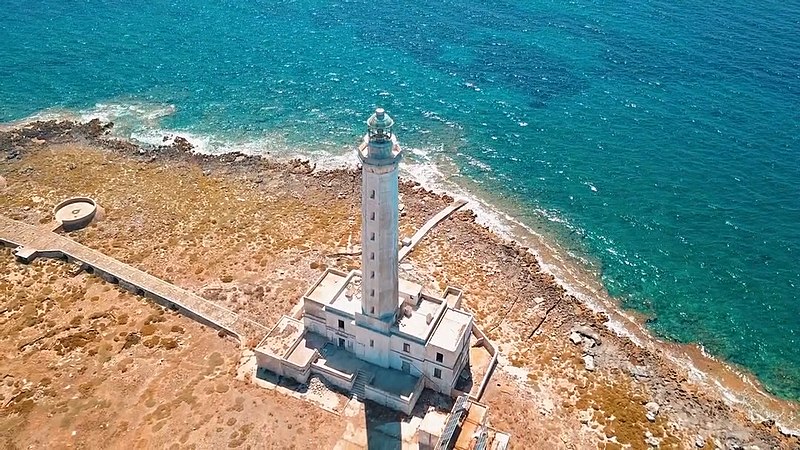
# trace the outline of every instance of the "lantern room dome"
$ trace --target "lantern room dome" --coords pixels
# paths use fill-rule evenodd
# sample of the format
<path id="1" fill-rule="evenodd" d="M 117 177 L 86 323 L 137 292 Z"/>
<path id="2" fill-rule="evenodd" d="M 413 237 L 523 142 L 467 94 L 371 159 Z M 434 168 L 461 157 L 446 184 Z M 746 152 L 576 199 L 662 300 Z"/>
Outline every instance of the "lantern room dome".
<path id="1" fill-rule="evenodd" d="M 377 108 L 374 113 L 367 121 L 370 136 L 382 137 L 391 138 L 391 128 L 395 121 L 387 114 L 383 108 Z"/>

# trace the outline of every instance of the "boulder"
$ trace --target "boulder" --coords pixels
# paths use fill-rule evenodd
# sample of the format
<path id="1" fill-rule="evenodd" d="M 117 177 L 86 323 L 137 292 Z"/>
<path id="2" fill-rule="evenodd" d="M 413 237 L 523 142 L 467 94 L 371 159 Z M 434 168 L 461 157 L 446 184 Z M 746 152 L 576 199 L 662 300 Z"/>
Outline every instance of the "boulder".
<path id="1" fill-rule="evenodd" d="M 577 345 L 581 343 L 583 339 L 581 335 L 580 334 L 576 332 L 572 332 L 569 337 L 569 338 L 573 344 Z"/>
<path id="2" fill-rule="evenodd" d="M 654 448 L 658 448 L 660 444 L 660 440 L 654 436 L 650 436 L 645 439 L 645 443 L 649 446 Z"/>
<path id="3" fill-rule="evenodd" d="M 601 345 L 602 341 L 600 335 L 596 332 L 590 328 L 585 326 L 579 326 L 575 327 L 571 330 L 594 340 L 598 346 Z"/>
<path id="4" fill-rule="evenodd" d="M 651 401 L 651 402 L 646 403 L 645 408 L 647 412 L 646 417 L 650 422 L 654 422 L 657 414 L 658 414 L 660 407 L 660 405 L 656 403 Z"/>
<path id="5" fill-rule="evenodd" d="M 587 355 L 583 356 L 584 366 L 585 364 L 585 370 L 590 371 L 594 371 L 595 369 L 594 357 L 591 355 Z"/>
<path id="6" fill-rule="evenodd" d="M 701 435 L 697 435 L 695 439 L 695 445 L 697 448 L 701 448 L 705 447 L 705 440 Z"/>
<path id="7" fill-rule="evenodd" d="M 180 136 L 176 136 L 173 141 L 173 148 L 181 152 L 191 152 L 194 147 L 187 139 Z"/>

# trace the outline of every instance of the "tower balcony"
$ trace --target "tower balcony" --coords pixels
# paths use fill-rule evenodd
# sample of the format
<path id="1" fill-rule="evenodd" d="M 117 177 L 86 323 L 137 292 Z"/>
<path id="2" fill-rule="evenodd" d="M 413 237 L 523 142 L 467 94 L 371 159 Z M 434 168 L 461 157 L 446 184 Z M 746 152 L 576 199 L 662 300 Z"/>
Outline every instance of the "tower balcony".
<path id="1" fill-rule="evenodd" d="M 370 134 L 365 134 L 362 142 L 358 148 L 358 154 L 360 161 L 364 164 L 379 166 L 397 164 L 402 157 L 402 150 L 395 136 L 391 135 L 388 140 L 380 140 L 370 139 Z"/>

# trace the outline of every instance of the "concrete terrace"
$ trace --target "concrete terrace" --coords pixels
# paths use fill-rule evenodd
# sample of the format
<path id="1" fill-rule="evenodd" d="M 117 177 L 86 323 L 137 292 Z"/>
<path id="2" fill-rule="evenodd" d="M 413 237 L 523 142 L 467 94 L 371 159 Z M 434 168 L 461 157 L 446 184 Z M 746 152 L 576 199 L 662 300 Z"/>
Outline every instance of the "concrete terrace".
<path id="1" fill-rule="evenodd" d="M 174 309 L 191 318 L 237 338 L 244 344 L 242 338 L 250 333 L 265 335 L 268 329 L 262 325 L 186 290 L 180 288 L 106 255 L 46 229 L 19 222 L 0 215 L 0 241 L 3 245 L 16 248 L 14 254 L 20 261 L 29 262 L 38 257 L 58 258 L 81 263 L 84 269 L 137 294 L 153 300 L 167 307 Z"/>

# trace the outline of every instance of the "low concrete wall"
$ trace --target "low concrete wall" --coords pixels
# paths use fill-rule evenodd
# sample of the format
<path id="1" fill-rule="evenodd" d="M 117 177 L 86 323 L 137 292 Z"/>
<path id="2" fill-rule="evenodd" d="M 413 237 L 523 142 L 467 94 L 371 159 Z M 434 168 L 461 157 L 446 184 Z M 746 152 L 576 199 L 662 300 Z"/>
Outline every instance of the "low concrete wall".
<path id="1" fill-rule="evenodd" d="M 280 360 L 283 376 L 291 378 L 298 382 L 306 384 L 311 374 L 311 369 L 310 365 L 307 367 L 303 367 L 297 366 L 291 363 L 286 360 Z"/>
<path id="2" fill-rule="evenodd" d="M 496 348 L 477 325 L 473 325 L 472 332 L 475 337 L 483 340 L 483 346 L 492 356 L 486 373 L 481 383 L 476 396 L 470 396 L 470 400 L 479 401 L 485 390 L 496 366 L 498 357 L 498 353 Z"/>
<path id="3" fill-rule="evenodd" d="M 425 386 L 422 378 L 420 378 L 410 396 L 406 397 L 399 396 L 385 391 L 371 385 L 365 385 L 365 394 L 366 398 L 384 406 L 401 411 L 406 415 L 410 415 Z"/>
<path id="4" fill-rule="evenodd" d="M 356 376 L 354 374 L 350 376 L 345 374 L 332 371 L 320 364 L 313 363 L 311 367 L 311 372 L 324 377 L 329 382 L 347 392 L 352 391 Z"/>
<path id="5" fill-rule="evenodd" d="M 365 394 L 366 398 L 379 404 L 393 409 L 401 411 L 405 414 L 409 415 L 413 409 L 414 404 L 413 404 L 402 398 L 385 392 L 370 385 L 366 385 L 365 388 Z"/>

